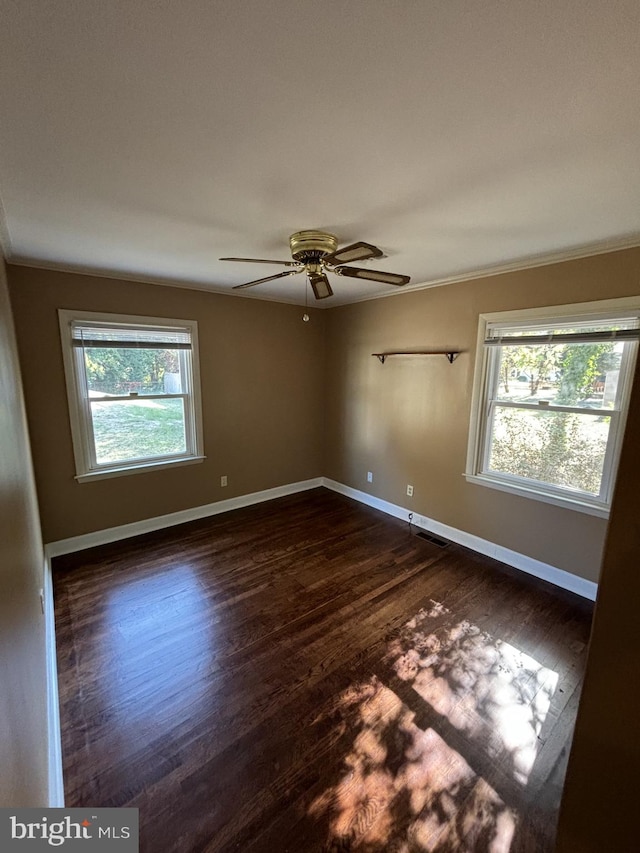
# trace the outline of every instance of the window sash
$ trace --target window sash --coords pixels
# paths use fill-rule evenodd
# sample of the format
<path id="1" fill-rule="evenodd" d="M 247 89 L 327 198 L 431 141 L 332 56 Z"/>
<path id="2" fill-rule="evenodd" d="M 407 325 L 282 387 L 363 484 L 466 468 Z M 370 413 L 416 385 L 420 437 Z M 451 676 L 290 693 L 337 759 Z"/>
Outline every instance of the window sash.
<path id="1" fill-rule="evenodd" d="M 559 412 L 589 415 L 596 417 L 608 416 L 615 412 L 619 412 L 620 408 L 595 408 L 553 404 L 551 403 L 530 403 L 507 400 L 489 399 L 489 406 L 493 407 L 516 408 L 524 409 L 537 412 Z"/>
<path id="2" fill-rule="evenodd" d="M 553 411 L 550 407 L 504 405 L 499 401 L 490 401 L 486 430 L 486 439 L 483 443 L 479 473 L 483 476 L 530 489 L 534 487 L 541 492 L 548 492 L 558 497 L 567 496 L 580 496 L 583 500 L 604 506 L 607 501 L 612 484 L 614 454 L 619 425 L 620 411 L 615 409 L 607 410 L 584 409 L 578 410 L 565 407 L 556 407 L 555 411 L 562 413 L 586 415 L 594 418 L 609 417 L 609 424 L 599 492 L 597 494 L 568 486 L 561 486 L 550 482 L 495 469 L 490 467 L 490 459 L 493 448 L 494 416 L 496 408 L 519 408 L 537 412 Z"/>
<path id="3" fill-rule="evenodd" d="M 125 466 L 150 463 L 154 461 L 189 458 L 196 455 L 197 439 L 192 399 L 192 388 L 190 384 L 191 370 L 191 348 L 182 350 L 179 355 L 181 376 L 185 386 L 185 391 L 179 394 L 133 394 L 116 397 L 93 397 L 89 395 L 89 385 L 83 347 L 74 348 L 77 381 L 80 402 L 84 410 L 85 436 L 84 446 L 88 472 L 112 469 L 120 465 Z M 91 406 L 92 402 L 128 402 L 133 403 L 154 398 L 182 398 L 186 450 L 178 454 L 166 454 L 154 456 L 147 455 L 120 461 L 99 462 L 97 458 L 93 413 Z"/>
<path id="4" fill-rule="evenodd" d="M 128 397 L 118 401 L 113 398 L 104 401 L 97 398 L 89 398 L 90 426 L 92 440 L 89 449 L 92 470 L 99 471 L 113 469 L 114 467 L 152 464 L 154 462 L 160 462 L 188 458 L 194 455 L 189 449 L 188 418 L 189 400 L 186 395 L 173 395 L 173 398 L 182 398 L 182 411 L 185 439 L 185 451 L 177 453 L 164 453 L 153 455 L 132 456 L 100 463 L 97 459 L 97 444 L 95 436 L 93 412 L 91 407 L 94 403 L 115 402 L 135 404 L 150 399 L 146 396 L 135 398 Z"/>
<path id="5" fill-rule="evenodd" d="M 632 369 L 636 355 L 638 329 L 631 329 L 636 337 L 629 336 L 625 341 L 621 355 L 620 370 L 615 405 L 610 409 L 595 409 L 571 406 L 546 405 L 498 400 L 496 396 L 500 381 L 499 370 L 501 354 L 501 345 L 483 346 L 486 365 L 484 389 L 484 414 L 478 435 L 475 471 L 478 476 L 538 495 L 547 495 L 558 498 L 578 499 L 589 505 L 606 508 L 610 505 L 615 475 L 615 465 L 621 441 L 621 402 L 628 398 Z M 596 496 L 591 492 L 560 486 L 531 478 L 492 469 L 489 464 L 492 448 L 495 410 L 499 407 L 545 412 L 560 412 L 610 418 L 608 434 L 599 492 Z M 514 337 L 508 341 L 520 340 L 519 346 L 528 345 L 538 346 L 549 344 L 548 339 L 541 343 L 531 344 L 532 337 L 523 336 L 518 338 Z M 510 323 L 508 329 L 531 328 L 530 324 L 517 325 Z M 637 322 L 637 318 L 627 318 L 627 322 Z M 571 321 L 561 320 L 565 328 Z M 585 342 L 572 340 L 577 345 Z M 591 326 L 596 325 L 594 321 L 588 321 Z"/>
<path id="6" fill-rule="evenodd" d="M 123 395 L 93 396 L 90 397 L 90 402 L 134 402 L 144 400 L 182 398 L 188 398 L 190 394 L 177 392 L 167 393 L 156 393 L 150 394 L 134 392 L 130 392 L 129 394 Z"/>

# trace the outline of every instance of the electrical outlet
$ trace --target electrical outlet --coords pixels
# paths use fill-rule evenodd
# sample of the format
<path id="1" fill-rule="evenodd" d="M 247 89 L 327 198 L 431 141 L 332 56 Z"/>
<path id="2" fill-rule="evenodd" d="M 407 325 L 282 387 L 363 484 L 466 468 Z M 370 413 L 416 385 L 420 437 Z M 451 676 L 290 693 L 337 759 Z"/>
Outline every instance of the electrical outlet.
<path id="1" fill-rule="evenodd" d="M 222 475 L 220 479 L 220 483 L 221 487 L 226 487 L 228 484 L 228 480 L 227 475 Z"/>
<path id="2" fill-rule="evenodd" d="M 373 474 L 370 470 L 368 473 L 367 471 L 367 482 L 372 483 L 373 481 Z"/>
<path id="3" fill-rule="evenodd" d="M 413 485 L 407 485 L 407 489 L 406 492 L 407 496 L 412 497 L 413 495 Z"/>

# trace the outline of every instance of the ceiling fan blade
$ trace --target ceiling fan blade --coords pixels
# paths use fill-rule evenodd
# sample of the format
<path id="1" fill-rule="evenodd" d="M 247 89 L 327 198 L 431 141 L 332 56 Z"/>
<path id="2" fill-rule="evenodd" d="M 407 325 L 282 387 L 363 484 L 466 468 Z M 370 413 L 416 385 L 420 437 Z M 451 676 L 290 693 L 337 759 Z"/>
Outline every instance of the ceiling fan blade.
<path id="1" fill-rule="evenodd" d="M 328 279 L 326 275 L 322 273 L 309 273 L 308 277 L 316 299 L 318 300 L 330 297 L 333 293 Z"/>
<path id="2" fill-rule="evenodd" d="M 397 286 L 402 286 L 406 284 L 410 281 L 410 276 L 391 273 L 363 268 L 358 268 L 342 266 L 336 268 L 332 271 L 342 275 L 362 279 L 370 280 Z"/>
<path id="3" fill-rule="evenodd" d="M 269 264 L 275 264 L 293 267 L 297 267 L 301 265 L 293 261 L 285 261 L 265 259 L 260 259 L 240 258 L 231 257 L 227 258 L 219 258 L 220 261 L 247 262 Z"/>
<path id="4" fill-rule="evenodd" d="M 240 289 L 250 287 L 262 283 L 297 274 L 304 270 L 301 269 L 287 271 L 248 282 L 235 286 L 231 289 Z"/>
<path id="5" fill-rule="evenodd" d="M 336 264 L 344 264 L 371 258 L 379 258 L 384 256 L 383 252 L 378 248 L 370 244 L 363 242 L 356 242 L 340 249 L 328 255 L 324 256 L 323 262 L 331 265 Z"/>

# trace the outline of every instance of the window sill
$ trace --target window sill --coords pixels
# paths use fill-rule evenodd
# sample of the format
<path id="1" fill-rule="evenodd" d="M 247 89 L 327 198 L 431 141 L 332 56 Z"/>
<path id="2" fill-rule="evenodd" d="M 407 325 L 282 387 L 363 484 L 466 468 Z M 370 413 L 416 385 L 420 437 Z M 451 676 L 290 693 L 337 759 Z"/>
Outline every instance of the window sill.
<path id="1" fill-rule="evenodd" d="M 546 493 L 524 486 L 512 484 L 482 475 L 465 473 L 464 475 L 467 482 L 487 487 L 526 498 L 533 499 L 556 506 L 580 512 L 601 518 L 608 519 L 609 515 L 609 507 L 597 506 L 579 499 Z"/>
<path id="2" fill-rule="evenodd" d="M 76 481 L 81 483 L 104 479 L 177 467 L 199 463 L 203 462 L 207 458 L 204 456 L 197 456 L 192 457 L 145 463 L 137 463 L 134 465 L 116 467 L 103 470 L 97 470 L 74 476 Z"/>

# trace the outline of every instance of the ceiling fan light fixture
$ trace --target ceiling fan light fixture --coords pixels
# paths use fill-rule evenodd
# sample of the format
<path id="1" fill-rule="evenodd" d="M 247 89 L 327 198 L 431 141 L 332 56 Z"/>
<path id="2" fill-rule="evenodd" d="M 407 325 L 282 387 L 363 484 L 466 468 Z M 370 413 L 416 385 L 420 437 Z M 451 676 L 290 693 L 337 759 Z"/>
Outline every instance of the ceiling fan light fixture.
<path id="1" fill-rule="evenodd" d="M 315 298 L 318 300 L 330 297 L 333 293 L 330 284 L 326 275 L 319 273 L 310 272 L 308 276 Z"/>

